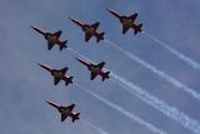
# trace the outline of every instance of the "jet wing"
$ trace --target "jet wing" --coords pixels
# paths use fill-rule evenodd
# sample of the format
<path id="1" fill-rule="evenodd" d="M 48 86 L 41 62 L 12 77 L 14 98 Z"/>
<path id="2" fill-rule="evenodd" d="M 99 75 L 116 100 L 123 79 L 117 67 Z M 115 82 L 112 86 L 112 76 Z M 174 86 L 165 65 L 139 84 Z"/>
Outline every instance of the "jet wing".
<path id="1" fill-rule="evenodd" d="M 132 21 L 135 21 L 136 17 L 137 19 L 138 14 L 136 13 L 135 13 L 132 15 L 128 17 L 132 19 Z"/>
<path id="2" fill-rule="evenodd" d="M 68 116 L 67 114 L 61 114 L 61 122 L 65 121 Z"/>
<path id="3" fill-rule="evenodd" d="M 95 23 L 91 25 L 95 30 L 99 27 L 100 23 L 98 22 Z"/>
<path id="4" fill-rule="evenodd" d="M 130 27 L 124 26 L 123 25 L 122 32 L 124 34 L 128 32 L 126 31 L 128 31 Z"/>
<path id="5" fill-rule="evenodd" d="M 96 78 L 97 74 L 93 72 L 91 72 L 91 80 L 94 80 Z"/>
<path id="6" fill-rule="evenodd" d="M 68 68 L 69 67 L 65 67 L 65 68 L 58 70 L 60 71 L 64 74 L 67 72 Z"/>
<path id="7" fill-rule="evenodd" d="M 54 43 L 48 42 L 48 50 L 51 50 L 55 44 Z"/>
<path id="8" fill-rule="evenodd" d="M 70 111 L 74 111 L 73 110 L 75 106 L 75 104 L 72 104 L 68 106 L 67 109 L 69 109 Z"/>
<path id="9" fill-rule="evenodd" d="M 54 77 L 54 85 L 56 85 L 62 80 L 60 78 Z"/>
<path id="10" fill-rule="evenodd" d="M 59 31 L 58 31 L 52 34 L 59 38 L 61 36 L 62 32 L 60 29 Z"/>
<path id="11" fill-rule="evenodd" d="M 105 62 L 102 62 L 97 65 L 97 66 L 102 69 L 105 65 Z"/>
<path id="12" fill-rule="evenodd" d="M 91 39 L 92 35 L 90 34 L 85 33 L 85 41 L 87 42 Z"/>

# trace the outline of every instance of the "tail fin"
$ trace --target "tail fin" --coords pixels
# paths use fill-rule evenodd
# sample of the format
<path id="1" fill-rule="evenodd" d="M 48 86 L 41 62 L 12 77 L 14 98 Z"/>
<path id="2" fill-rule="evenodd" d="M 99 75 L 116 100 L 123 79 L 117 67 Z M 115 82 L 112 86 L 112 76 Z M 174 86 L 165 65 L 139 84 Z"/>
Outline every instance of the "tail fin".
<path id="1" fill-rule="evenodd" d="M 110 71 L 106 72 L 105 72 L 102 77 L 102 81 L 106 81 L 105 80 L 110 78 L 109 73 L 110 75 Z"/>
<path id="2" fill-rule="evenodd" d="M 138 32 L 142 32 L 142 28 L 143 24 L 140 24 L 135 27 L 135 33 L 134 31 L 135 36 Z"/>
<path id="3" fill-rule="evenodd" d="M 80 113 L 75 113 L 77 114 L 73 114 L 72 117 L 72 121 L 74 124 L 75 121 L 81 119 L 79 117 Z"/>
<path id="4" fill-rule="evenodd" d="M 70 77 L 65 80 L 65 85 L 68 86 L 68 85 L 73 83 L 73 76 Z"/>
<path id="5" fill-rule="evenodd" d="M 66 40 L 62 42 L 60 46 L 60 51 L 61 51 L 65 48 L 67 48 L 67 45 L 66 45 L 68 41 Z"/>
<path id="6" fill-rule="evenodd" d="M 104 40 L 104 37 L 105 33 L 104 32 L 97 34 L 96 38 L 97 36 L 97 42 L 101 41 L 99 40 Z"/>

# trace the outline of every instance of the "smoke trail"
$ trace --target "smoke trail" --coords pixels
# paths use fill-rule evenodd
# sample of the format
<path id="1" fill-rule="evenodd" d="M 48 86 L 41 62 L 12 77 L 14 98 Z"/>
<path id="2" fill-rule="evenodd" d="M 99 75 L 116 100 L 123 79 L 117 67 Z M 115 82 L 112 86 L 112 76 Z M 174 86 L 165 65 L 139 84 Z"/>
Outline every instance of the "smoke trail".
<path id="1" fill-rule="evenodd" d="M 179 110 L 174 107 L 170 106 L 165 102 L 159 99 L 154 96 L 149 94 L 148 92 L 143 89 L 139 87 L 138 87 L 125 79 L 116 74 L 112 72 L 111 74 L 113 78 L 114 78 L 120 82 L 130 88 L 125 88 L 125 86 L 121 86 L 132 94 L 136 96 L 146 103 L 152 106 L 156 109 L 160 111 L 165 115 L 173 119 L 178 122 L 187 129 L 191 130 L 195 133 L 199 134 L 200 132 L 200 126 L 199 122 L 191 118 L 182 112 L 178 111 Z"/>
<path id="2" fill-rule="evenodd" d="M 167 133 L 163 131 L 158 128 L 157 128 L 153 125 L 144 121 L 144 120 L 138 117 L 132 113 L 129 112 L 125 110 L 119 106 L 105 99 L 89 90 L 87 90 L 87 89 L 80 86 L 76 84 L 76 86 L 86 92 L 94 97 L 100 101 L 106 104 L 116 110 L 123 114 L 129 118 L 146 127 L 153 132 L 159 134 L 167 134 Z"/>
<path id="3" fill-rule="evenodd" d="M 109 44 L 113 47 L 117 49 L 123 53 L 127 56 L 136 61 L 145 67 L 150 70 L 154 73 L 156 74 L 161 78 L 162 78 L 172 84 L 178 88 L 182 89 L 193 97 L 198 100 L 200 100 L 200 94 L 193 89 L 189 87 L 183 83 L 179 81 L 173 77 L 172 77 L 160 70 L 148 63 L 136 56 L 116 45 L 116 44 L 108 40 L 105 40 L 105 42 Z"/>
<path id="4" fill-rule="evenodd" d="M 79 53 L 75 50 L 73 48 L 69 47 L 68 50 L 69 50 L 76 55 L 78 55 L 78 56 L 83 58 L 89 60 L 89 58 Z"/>
<path id="5" fill-rule="evenodd" d="M 180 59 L 184 61 L 194 68 L 195 69 L 200 69 L 200 64 L 189 57 L 178 51 L 171 47 L 165 43 L 154 37 L 147 33 L 143 31 L 142 33 L 147 37 L 153 41 L 159 44 L 169 51 L 175 55 Z"/>
<path id="6" fill-rule="evenodd" d="M 154 96 L 150 95 L 148 92 L 141 88 L 136 86 L 130 82 L 123 78 L 118 75 L 117 75 L 113 72 L 112 71 L 111 76 L 117 80 L 117 83 L 118 85 L 120 81 L 122 83 L 119 85 L 126 85 L 121 87 L 123 87 L 132 94 L 136 96 L 146 103 L 152 106 L 156 109 L 160 111 L 165 115 L 173 119 L 178 122 L 183 126 L 188 129 L 193 131 L 195 133 L 199 134 L 200 132 L 200 127 L 199 122 L 191 118 L 185 114 L 174 107 L 170 106 L 165 102 L 159 99 Z M 130 113 L 125 112 L 128 117 Z M 124 87 L 126 86 L 130 88 L 130 89 Z M 124 49 L 119 48 L 122 50 Z M 120 111 L 119 108 L 118 111 Z M 112 45 L 115 46 L 117 45 Z M 130 90 L 131 89 L 133 90 Z"/>
<path id="7" fill-rule="evenodd" d="M 101 134 L 110 134 L 107 132 L 95 125 L 86 120 L 82 120 L 83 123 L 90 126 L 92 128 Z"/>

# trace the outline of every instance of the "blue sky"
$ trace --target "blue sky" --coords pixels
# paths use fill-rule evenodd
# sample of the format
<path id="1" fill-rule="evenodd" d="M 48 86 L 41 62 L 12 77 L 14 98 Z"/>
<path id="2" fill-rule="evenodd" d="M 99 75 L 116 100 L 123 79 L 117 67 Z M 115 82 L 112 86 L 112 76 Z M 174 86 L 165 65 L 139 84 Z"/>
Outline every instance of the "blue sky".
<path id="1" fill-rule="evenodd" d="M 121 34 L 121 24 L 105 10 L 108 6 L 124 14 L 128 15 L 136 10 L 139 14 L 137 22 L 144 22 L 144 30 L 153 36 L 168 44 L 198 62 L 200 55 L 199 39 L 200 32 L 199 27 L 200 21 L 199 17 L 200 7 L 200 2 L 196 0 L 178 0 L 174 1 L 160 0 L 147 1 L 143 0 L 138 1 L 124 0 L 111 0 L 107 1 L 99 0 L 76 0 L 72 1 L 64 0 L 46 0 L 42 1 L 38 0 L 0 0 L 0 38 L 1 42 L 0 59 L 1 60 L 0 73 L 1 94 L 0 101 L 1 108 L 0 113 L 0 133 L 7 134 L 11 133 L 22 134 L 28 133 L 32 134 L 57 133 L 68 133 L 72 134 L 83 133 L 91 134 L 97 132 L 89 126 L 81 121 L 73 124 L 69 121 L 61 123 L 59 115 L 53 110 L 45 104 L 44 100 L 48 99 L 58 103 L 67 105 L 71 103 L 77 103 L 76 111 L 81 112 L 80 118 L 87 120 L 111 134 L 130 134 L 134 133 L 141 134 L 149 134 L 153 132 L 127 117 L 74 86 L 65 87 L 62 82 L 57 86 L 53 86 L 53 80 L 47 73 L 37 66 L 36 62 L 52 65 L 58 69 L 68 65 L 70 75 L 73 75 L 78 83 L 90 90 L 127 110 L 164 131 L 170 134 L 193 134 L 191 130 L 184 128 L 181 124 L 166 116 L 143 101 L 127 92 L 117 84 L 110 80 L 103 83 L 98 77 L 95 81 L 89 81 L 89 72 L 75 60 L 73 53 L 67 50 L 60 52 L 56 46 L 52 51 L 48 51 L 45 40 L 33 31 L 29 26 L 34 25 L 50 31 L 63 30 L 64 32 L 60 39 L 68 39 L 70 47 L 91 58 L 94 62 L 99 62 L 103 60 L 107 62 L 106 67 L 111 70 L 144 89 L 153 95 L 182 111 L 190 117 L 199 121 L 200 112 L 199 111 L 200 107 L 199 102 L 187 93 L 162 79 L 147 69 L 104 42 L 97 44 L 93 38 L 89 43 L 85 43 L 83 39 L 83 33 L 80 28 L 71 23 L 67 18 L 71 16 L 89 23 L 97 21 L 101 21 L 100 30 L 106 32 L 106 37 L 124 49 L 134 54 L 184 83 L 198 92 L 200 88 L 199 80 L 200 78 L 200 71 L 194 69 L 158 44 L 147 38 L 142 33 L 134 37 L 132 32 L 128 32 L 125 36 Z"/>

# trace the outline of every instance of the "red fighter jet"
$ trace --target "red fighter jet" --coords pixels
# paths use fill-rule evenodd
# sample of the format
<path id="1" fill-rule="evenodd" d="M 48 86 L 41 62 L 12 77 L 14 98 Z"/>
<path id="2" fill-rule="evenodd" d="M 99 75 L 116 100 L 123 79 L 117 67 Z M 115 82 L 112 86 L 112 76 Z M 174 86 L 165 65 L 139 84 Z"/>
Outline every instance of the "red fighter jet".
<path id="1" fill-rule="evenodd" d="M 110 78 L 109 73 L 111 72 L 107 71 L 108 72 L 103 71 L 104 65 L 105 67 L 105 62 L 101 62 L 101 63 L 94 65 L 96 64 L 89 63 L 78 58 L 74 58 L 81 63 L 86 66 L 91 73 L 91 80 L 94 80 L 98 74 L 99 75 L 102 77 L 102 81 L 106 80 L 104 79 L 109 79 Z"/>
<path id="2" fill-rule="evenodd" d="M 75 121 L 81 119 L 79 117 L 80 113 L 75 113 L 73 112 L 75 105 L 76 104 L 72 104 L 68 106 L 60 106 L 52 102 L 48 101 L 46 101 L 49 105 L 55 108 L 61 115 L 61 122 L 63 122 L 68 118 L 66 117 L 71 117 L 72 119 L 73 124 Z"/>
<path id="3" fill-rule="evenodd" d="M 46 39 L 48 43 L 48 50 L 51 50 L 56 43 L 59 47 L 61 52 L 64 48 L 68 48 L 67 47 L 66 43 L 68 42 L 67 40 L 63 41 L 62 41 L 59 39 L 62 33 L 62 31 L 60 30 L 56 32 L 52 33 L 50 32 L 46 32 L 36 27 L 32 26 L 30 27 L 32 28 L 39 33 L 44 36 L 45 40 Z"/>
<path id="4" fill-rule="evenodd" d="M 46 65 L 38 64 L 40 66 L 49 72 L 54 78 L 54 85 L 57 85 L 61 80 L 65 81 L 65 85 L 67 86 L 68 84 L 72 84 L 73 83 L 72 79 L 74 78 L 71 76 L 65 76 L 66 73 L 68 69 L 68 67 L 63 68 L 58 70 L 59 69 L 55 69 Z"/>
<path id="5" fill-rule="evenodd" d="M 92 38 L 90 37 L 94 36 L 96 37 L 96 41 L 99 42 L 100 40 L 104 40 L 104 34 L 105 34 L 104 32 L 100 33 L 97 32 L 97 30 L 100 24 L 101 23 L 97 22 L 91 25 L 83 23 L 75 19 L 71 18 L 69 18 L 71 21 L 80 26 L 85 33 L 85 41 L 87 42 Z"/>
<path id="6" fill-rule="evenodd" d="M 113 16 L 117 17 L 122 24 L 123 25 L 122 28 L 122 33 L 125 34 L 131 27 L 134 31 L 135 36 L 138 32 L 142 32 L 142 28 L 143 24 L 141 24 L 137 25 L 135 22 L 136 19 L 138 15 L 139 14 L 135 13 L 129 16 L 125 16 L 118 13 L 111 9 L 108 9 L 108 10 Z"/>

